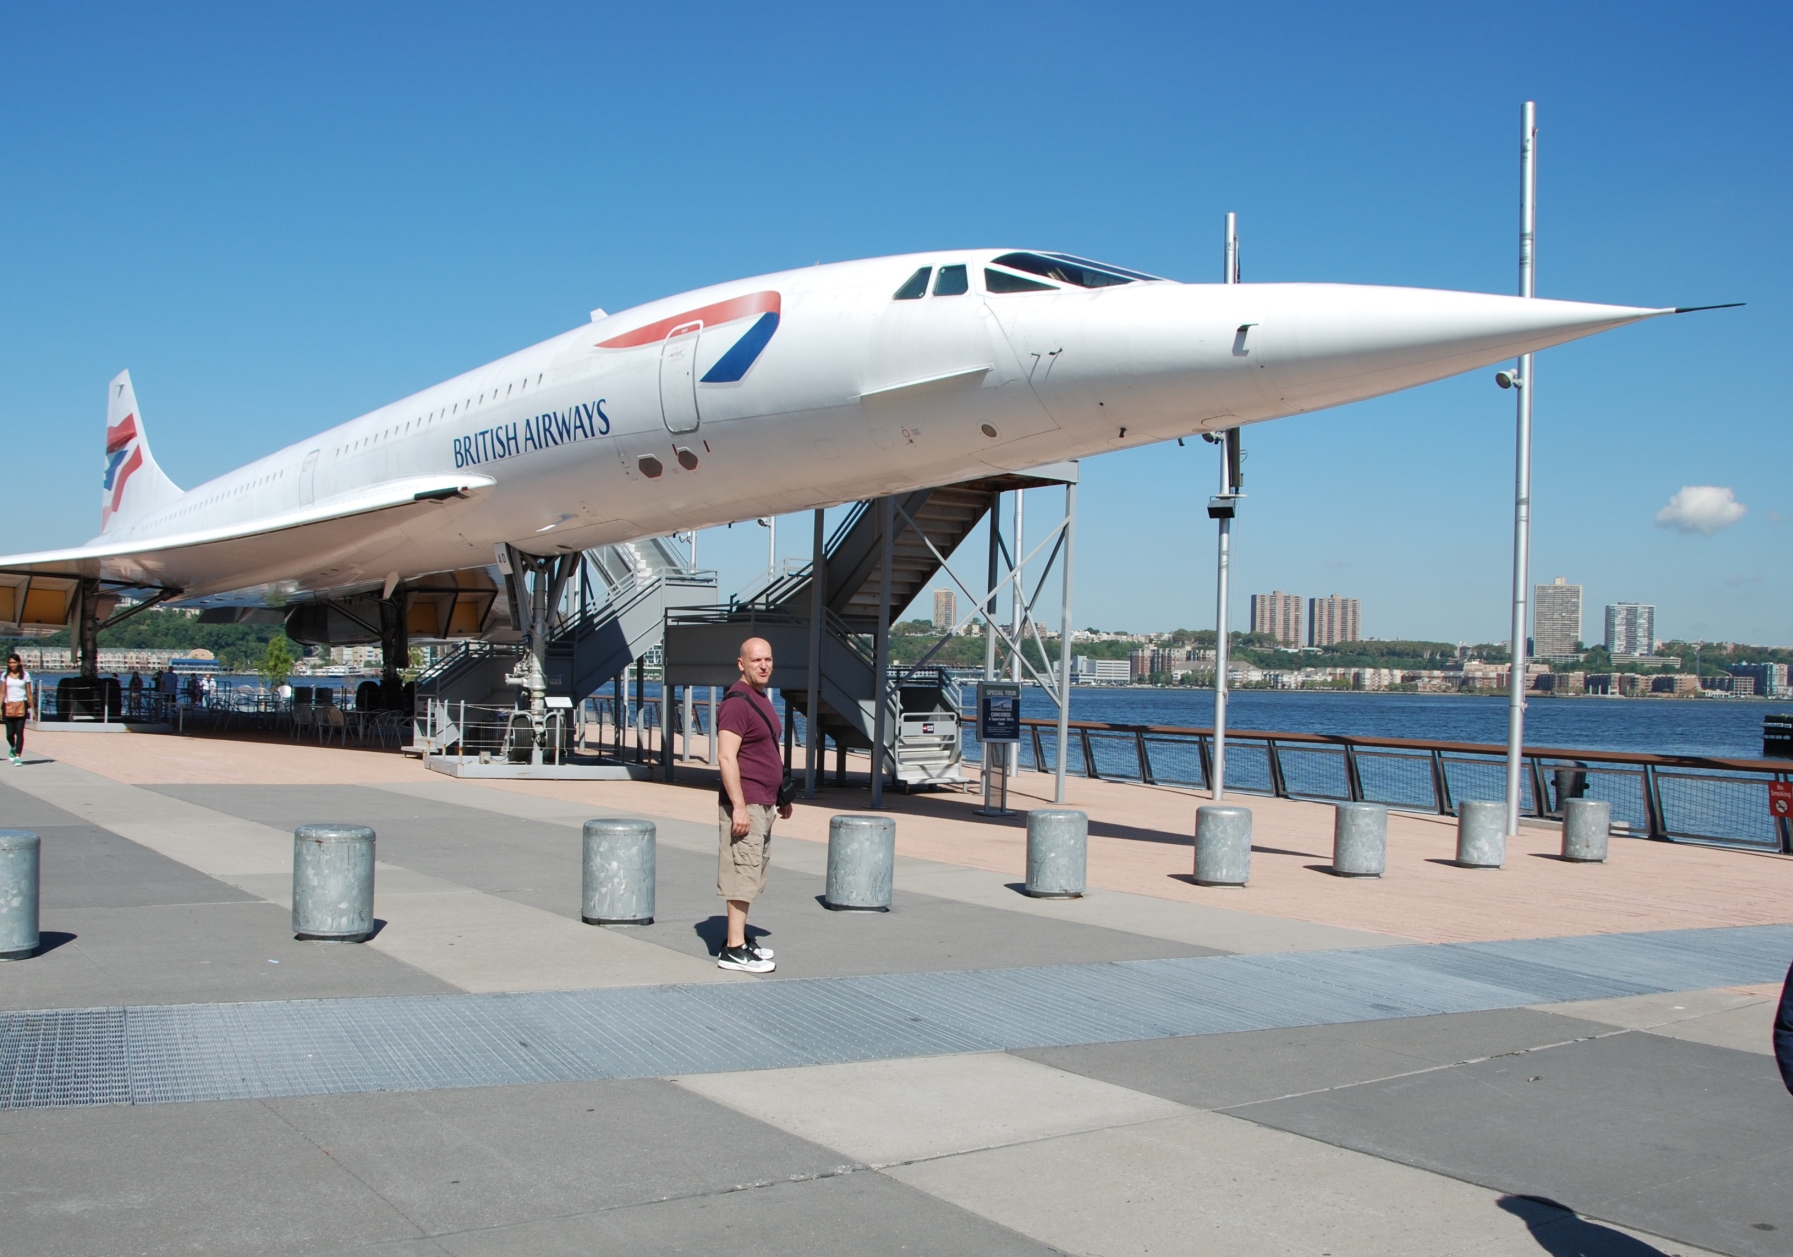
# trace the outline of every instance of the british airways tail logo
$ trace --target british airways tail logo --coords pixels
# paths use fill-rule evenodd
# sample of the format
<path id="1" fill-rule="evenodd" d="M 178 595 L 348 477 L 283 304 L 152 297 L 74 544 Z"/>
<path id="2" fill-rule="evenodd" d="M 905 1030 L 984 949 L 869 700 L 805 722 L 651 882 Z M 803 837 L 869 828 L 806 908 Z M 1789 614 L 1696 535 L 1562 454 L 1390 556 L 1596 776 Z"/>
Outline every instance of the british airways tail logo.
<path id="1" fill-rule="evenodd" d="M 714 384 L 739 382 L 767 346 L 780 323 L 781 293 L 768 290 L 716 303 L 671 316 L 597 344 L 599 349 L 624 349 L 663 341 L 673 334 L 701 330 L 707 338 L 712 329 L 753 316 L 758 316 L 700 379 L 700 383 Z"/>
<path id="2" fill-rule="evenodd" d="M 125 488 L 130 478 L 143 463 L 142 451 L 138 443 L 138 433 L 134 413 L 128 415 L 116 425 L 108 427 L 106 444 L 107 464 L 102 487 L 106 496 L 103 500 L 103 521 L 117 510 Z"/>

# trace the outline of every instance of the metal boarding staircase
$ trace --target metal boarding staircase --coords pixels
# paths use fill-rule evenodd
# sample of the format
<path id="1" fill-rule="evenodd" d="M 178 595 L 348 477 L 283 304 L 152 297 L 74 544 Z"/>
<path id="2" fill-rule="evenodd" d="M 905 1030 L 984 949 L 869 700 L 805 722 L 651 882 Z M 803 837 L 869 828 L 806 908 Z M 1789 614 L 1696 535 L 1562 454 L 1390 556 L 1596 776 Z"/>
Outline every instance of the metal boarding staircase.
<path id="1" fill-rule="evenodd" d="M 717 585 L 715 573 L 689 570 L 681 553 L 663 538 L 586 551 L 583 570 L 597 577 L 601 591 L 587 578 L 581 582 L 580 605 L 558 623 L 548 644 L 546 666 L 549 693 L 571 698 L 576 705 L 662 642 L 667 613 L 714 605 Z M 463 705 L 513 707 L 519 694 L 512 676 L 526 653 L 524 645 L 471 641 L 434 664 L 418 677 L 412 753 L 438 753 L 462 740 L 458 719 Z"/>
<path id="2" fill-rule="evenodd" d="M 819 722 L 823 736 L 842 747 L 871 748 L 877 711 L 872 639 L 877 627 L 882 578 L 882 541 L 875 501 L 861 501 L 843 519 L 826 542 Z M 769 639 L 778 665 L 773 683 L 797 712 L 807 712 L 812 562 L 767 574 L 757 589 L 710 611 L 671 614 L 665 631 L 665 675 L 668 685 L 727 685 L 736 679 L 735 659 L 741 639 L 749 633 Z M 1004 491 L 1063 481 L 1020 473 L 999 475 L 897 495 L 893 541 L 890 613 L 892 621 L 921 593 Z M 939 670 L 925 669 L 889 697 L 884 740 L 899 780 L 910 784 L 959 779 L 958 689 Z"/>
<path id="3" fill-rule="evenodd" d="M 636 573 L 628 583 L 614 587 L 607 602 L 586 608 L 562 623 L 549 643 L 546 665 L 550 693 L 568 695 L 577 703 L 626 670 L 632 663 L 662 643 L 668 613 L 713 605 L 717 586 L 714 574 L 664 570 L 654 576 Z"/>

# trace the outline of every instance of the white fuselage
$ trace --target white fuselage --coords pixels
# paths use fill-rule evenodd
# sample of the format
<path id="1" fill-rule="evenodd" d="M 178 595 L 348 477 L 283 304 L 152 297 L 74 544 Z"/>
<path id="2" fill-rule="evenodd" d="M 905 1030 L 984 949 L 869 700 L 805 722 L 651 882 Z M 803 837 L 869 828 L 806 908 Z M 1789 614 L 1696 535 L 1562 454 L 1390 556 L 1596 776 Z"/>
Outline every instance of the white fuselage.
<path id="1" fill-rule="evenodd" d="M 199 487 L 105 535 L 116 545 L 246 526 L 394 481 L 467 472 L 495 482 L 380 536 L 366 551 L 310 556 L 297 547 L 278 567 L 220 564 L 200 547 L 145 558 L 138 568 L 195 595 L 275 580 L 287 590 L 331 588 L 489 563 L 496 542 L 544 555 L 945 483 L 1250 423 L 1391 392 L 1659 312 L 1427 290 L 1320 285 L 1190 285 L 1154 279 L 1086 289 L 1068 283 L 1019 291 L 987 291 L 986 270 L 1001 250 L 926 253 L 820 266 L 716 286 L 609 315 L 301 441 Z M 892 294 L 920 267 L 967 266 L 969 292 L 897 300 Z M 774 327 L 734 380 L 725 356 L 746 357 L 770 310 Z"/>

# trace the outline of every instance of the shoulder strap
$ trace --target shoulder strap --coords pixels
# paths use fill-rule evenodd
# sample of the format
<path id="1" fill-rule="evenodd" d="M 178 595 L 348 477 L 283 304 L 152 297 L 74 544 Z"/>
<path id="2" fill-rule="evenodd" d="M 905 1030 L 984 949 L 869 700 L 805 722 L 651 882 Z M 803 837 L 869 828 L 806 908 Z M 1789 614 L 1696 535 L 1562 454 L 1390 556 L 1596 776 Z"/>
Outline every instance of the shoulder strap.
<path id="1" fill-rule="evenodd" d="M 746 701 L 761 719 L 775 743 L 779 740 L 777 731 L 765 711 L 751 701 L 746 693 L 731 688 L 723 695 L 723 702 L 733 697 Z"/>

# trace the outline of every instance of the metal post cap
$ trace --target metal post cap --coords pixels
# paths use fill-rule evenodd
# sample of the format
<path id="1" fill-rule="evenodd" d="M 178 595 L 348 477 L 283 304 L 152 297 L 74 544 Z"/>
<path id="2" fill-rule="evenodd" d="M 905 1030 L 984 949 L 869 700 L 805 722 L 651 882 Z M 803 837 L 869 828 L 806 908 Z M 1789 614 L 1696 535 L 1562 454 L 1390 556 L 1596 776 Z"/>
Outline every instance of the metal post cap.
<path id="1" fill-rule="evenodd" d="M 374 842 L 376 837 L 374 830 L 370 827 L 335 823 L 316 823 L 297 826 L 294 832 L 295 838 L 304 841 L 323 843 Z"/>

